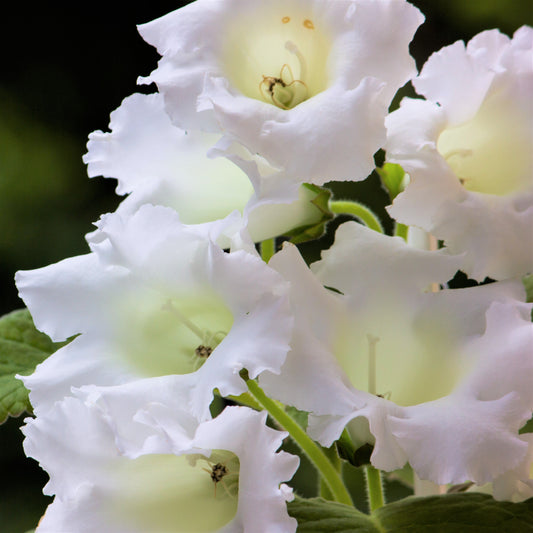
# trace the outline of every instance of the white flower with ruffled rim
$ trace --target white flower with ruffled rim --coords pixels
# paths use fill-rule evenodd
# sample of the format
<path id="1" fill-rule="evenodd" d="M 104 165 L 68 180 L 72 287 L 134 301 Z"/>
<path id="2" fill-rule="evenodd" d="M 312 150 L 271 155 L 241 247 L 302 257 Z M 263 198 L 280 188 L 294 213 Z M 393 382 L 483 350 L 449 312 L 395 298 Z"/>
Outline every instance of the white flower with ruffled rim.
<path id="1" fill-rule="evenodd" d="M 462 269 L 473 278 L 482 281 L 486 276 L 496 279 L 505 279 L 533 271 L 533 245 L 531 229 L 533 225 L 533 110 L 531 102 L 533 91 L 533 28 L 521 27 L 511 39 L 496 30 L 485 31 L 470 40 L 467 46 L 459 41 L 433 54 L 413 82 L 416 89 L 426 100 L 404 98 L 400 108 L 388 117 L 387 159 L 402 166 L 411 178 L 405 191 L 397 197 L 389 211 L 392 216 L 404 224 L 419 226 L 444 241 L 452 253 L 466 253 Z"/>
<path id="2" fill-rule="evenodd" d="M 462 260 L 462 256 L 451 256 L 446 251 L 430 252 L 413 248 L 400 239 L 381 235 L 355 223 L 346 223 L 338 228 L 335 243 L 309 270 L 294 246 L 288 246 L 273 257 L 269 263 L 291 282 L 291 298 L 295 321 L 291 350 L 279 376 L 266 372 L 260 376 L 259 382 L 273 397 L 311 413 L 309 420 L 309 435 L 329 447 L 347 425 L 357 446 L 369 441 L 375 446 L 370 460 L 375 467 L 388 471 L 401 468 L 407 460 L 420 478 L 443 484 L 470 480 L 482 484 L 515 467 L 525 456 L 528 444 L 519 438 L 518 431 L 530 417 L 533 409 L 533 372 L 531 306 L 523 302 L 524 290 L 519 281 L 501 282 L 474 288 L 432 291 L 432 284 L 445 282 L 453 276 Z"/>
<path id="3" fill-rule="evenodd" d="M 292 323 L 288 302 L 287 283 L 255 254 L 242 250 L 225 253 L 214 241 L 232 222 L 232 217 L 211 225 L 186 226 L 181 223 L 175 211 L 169 208 L 145 205 L 132 215 L 111 214 L 103 217 L 90 241 L 91 253 L 66 259 L 56 264 L 32 271 L 21 271 L 15 276 L 19 292 L 31 312 L 37 327 L 56 340 L 78 335 L 75 339 L 38 366 L 34 374 L 22 378 L 30 393 L 31 402 L 37 413 L 44 411 L 54 402 L 69 394 L 72 387 L 90 384 L 110 385 L 161 375 L 161 388 L 171 388 L 199 419 L 210 418 L 209 409 L 215 387 L 224 395 L 240 394 L 248 389 L 238 372 L 245 367 L 253 378 L 266 369 L 277 373 L 286 356 Z"/>
<path id="4" fill-rule="evenodd" d="M 323 217 L 321 211 L 311 202 L 317 194 L 304 186 L 290 186 L 284 175 L 270 168 L 258 157 L 246 163 L 239 157 L 234 164 L 230 159 L 212 154 L 208 157 L 209 149 L 220 139 L 220 135 L 194 130 L 186 131 L 172 124 L 164 109 L 163 96 L 157 93 L 149 95 L 135 94 L 125 99 L 120 107 L 111 114 L 110 132 L 95 131 L 89 136 L 88 151 L 84 158 L 90 177 L 100 176 L 117 178 L 117 194 L 128 195 L 117 211 L 130 213 L 147 203 L 172 207 L 179 213 L 180 219 L 184 224 L 199 224 L 223 218 L 238 209 L 243 215 L 246 227 L 255 242 L 283 234 L 297 227 L 315 224 Z M 265 188 L 259 176 L 259 168 L 263 176 L 270 175 L 273 182 L 286 184 L 272 192 L 272 187 Z"/>
<path id="5" fill-rule="evenodd" d="M 164 432 L 165 437 L 158 440 L 151 452 L 140 451 L 133 446 L 125 449 L 117 448 L 115 427 L 104 408 L 88 399 L 68 397 L 35 419 L 26 419 L 24 447 L 27 455 L 37 460 L 51 477 L 43 492 L 56 496 L 37 527 L 37 533 L 78 533 L 92 531 L 120 533 L 205 533 L 229 533 L 254 532 L 293 533 L 296 529 L 296 520 L 288 516 L 286 502 L 292 499 L 292 490 L 282 482 L 290 480 L 298 466 L 299 458 L 282 451 L 277 452 L 286 433 L 266 427 L 266 412 L 260 413 L 244 407 L 228 407 L 217 418 L 194 427 L 187 413 L 174 408 L 169 416 L 162 404 L 151 405 L 154 437 Z M 140 442 L 151 429 L 141 422 L 121 420 L 128 424 L 131 443 Z"/>
<path id="6" fill-rule="evenodd" d="M 409 55 L 408 44 L 424 18 L 418 9 L 402 0 L 274 0 L 267 2 L 255 0 L 198 0 L 184 7 L 139 27 L 142 37 L 156 48 L 162 56 L 157 69 L 141 82 L 155 82 L 165 98 L 166 108 L 173 121 L 185 129 L 200 129 L 223 133 L 225 141 L 238 141 L 252 154 L 262 156 L 274 167 L 287 173 L 294 180 L 319 184 L 332 180 L 362 180 L 374 169 L 373 155 L 385 142 L 384 118 L 395 92 L 416 73 L 413 59 Z"/>

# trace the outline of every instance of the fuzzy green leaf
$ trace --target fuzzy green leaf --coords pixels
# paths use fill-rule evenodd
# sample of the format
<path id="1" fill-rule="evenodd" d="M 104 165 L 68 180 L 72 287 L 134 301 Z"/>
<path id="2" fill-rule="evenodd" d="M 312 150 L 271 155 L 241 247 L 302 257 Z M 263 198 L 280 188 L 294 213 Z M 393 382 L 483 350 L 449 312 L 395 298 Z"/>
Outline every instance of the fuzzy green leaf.
<path id="1" fill-rule="evenodd" d="M 371 515 L 365 515 L 351 507 L 317 498 L 308 500 L 298 499 L 288 504 L 289 514 L 298 520 L 298 533 L 485 533 L 522 533 L 533 532 L 533 499 L 521 503 L 501 502 L 496 501 L 489 495 L 477 493 L 461 493 L 420 498 L 411 497 L 383 506 Z"/>
<path id="2" fill-rule="evenodd" d="M 421 498 L 417 497 L 410 497 L 385 506 L 377 510 L 373 516 L 381 526 L 381 531 L 393 533 L 498 533 L 507 532 L 520 533 L 533 532 L 533 499 L 520 503 L 495 501 L 491 496 L 479 493 L 461 493 Z"/>
<path id="3" fill-rule="evenodd" d="M 373 522 L 371 518 L 367 515 L 363 514 L 352 507 L 342 504 L 325 500 L 321 498 L 315 498 L 311 499 L 296 499 L 292 502 L 288 503 L 288 510 L 290 515 L 298 520 L 298 524 L 297 533 L 383 533 Z"/>
<path id="4" fill-rule="evenodd" d="M 31 405 L 28 396 L 28 392 L 21 381 L 14 376 L 18 375 L 28 375 L 32 373 L 37 365 L 43 361 L 51 354 L 68 342 L 56 343 L 52 342 L 50 338 L 36 329 L 28 309 L 24 309 L 12 312 L 0 318 L 0 423 L 4 422 L 8 416 L 18 416 L 25 411 L 31 412 Z"/>

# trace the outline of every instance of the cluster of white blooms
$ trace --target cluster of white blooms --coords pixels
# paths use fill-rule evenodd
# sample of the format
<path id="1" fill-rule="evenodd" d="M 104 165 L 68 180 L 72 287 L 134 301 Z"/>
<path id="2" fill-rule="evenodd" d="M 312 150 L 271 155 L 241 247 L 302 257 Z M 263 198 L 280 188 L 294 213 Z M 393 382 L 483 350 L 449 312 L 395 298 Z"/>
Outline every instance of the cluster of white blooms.
<path id="1" fill-rule="evenodd" d="M 388 472 L 409 464 L 419 478 L 439 484 L 492 483 L 497 499 L 533 496 L 531 434 L 518 433 L 533 413 L 533 324 L 521 277 L 533 271 L 533 112 L 533 30 L 523 26 L 511 39 L 494 30 L 435 52 L 418 76 L 408 46 L 424 16 L 405 0 L 198 0 L 138 29 L 162 56 L 158 68 L 140 83 L 156 83 L 157 94 L 133 94 L 111 115 L 110 132 L 92 132 L 85 157 L 89 175 L 116 178 L 118 194 L 127 195 L 115 213 L 103 215 L 87 238 L 90 252 L 37 270 L 17 273 L 16 284 L 38 327 L 56 341 L 74 338 L 23 379 L 36 414 L 25 425 L 25 449 L 51 476 L 44 492 L 56 496 L 37 529 L 38 533 L 108 532 L 113 533 L 217 532 L 226 533 L 293 533 L 298 525 L 285 506 L 294 497 L 288 483 L 298 467 L 298 458 L 279 449 L 287 433 L 266 426 L 266 413 L 247 406 L 228 406 L 213 418 L 213 398 L 239 399 L 254 379 L 270 398 L 309 413 L 308 436 L 328 447 L 346 430 L 355 446 L 372 444 L 371 464 Z M 354 222 L 343 223 L 321 260 L 308 266 L 295 245 L 287 243 L 265 263 L 253 244 L 319 223 L 324 213 L 315 200 L 317 187 L 332 181 L 362 181 L 373 171 L 376 150 L 406 170 L 405 189 L 388 209 L 397 222 L 414 226 L 443 241 L 441 249 L 422 249 Z M 399 109 L 387 114 L 394 95 L 409 80 L 424 99 L 404 98 Z M 490 283 L 462 289 L 447 288 L 457 271 Z"/>

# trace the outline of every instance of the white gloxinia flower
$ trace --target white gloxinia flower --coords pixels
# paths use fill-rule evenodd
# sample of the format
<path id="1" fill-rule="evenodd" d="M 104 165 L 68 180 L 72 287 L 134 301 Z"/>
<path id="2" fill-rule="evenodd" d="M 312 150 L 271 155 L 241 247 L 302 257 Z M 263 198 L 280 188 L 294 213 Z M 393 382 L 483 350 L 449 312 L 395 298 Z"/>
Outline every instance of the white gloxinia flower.
<path id="1" fill-rule="evenodd" d="M 95 131 L 89 137 L 88 152 L 84 157 L 90 178 L 100 175 L 118 179 L 117 194 L 129 194 L 119 207 L 119 212 L 133 212 L 146 203 L 171 207 L 177 211 L 184 224 L 204 223 L 225 217 L 237 209 L 243 214 L 252 239 L 257 242 L 286 232 L 294 228 L 317 223 L 323 214 L 310 202 L 317 195 L 304 186 L 299 188 L 284 186 L 277 195 L 261 187 L 256 161 L 248 163 L 249 178 L 242 168 L 225 157 L 208 157 L 207 153 L 221 136 L 196 130 L 184 130 L 172 124 L 164 109 L 163 97 L 159 94 L 144 95 L 134 94 L 124 100 L 121 106 L 111 114 L 110 133 Z M 273 177 L 274 171 L 258 160 L 263 173 L 271 175 L 271 179 L 278 182 L 284 177 L 278 173 Z"/>
<path id="2" fill-rule="evenodd" d="M 273 0 L 198 0 L 184 7 L 139 27 L 142 37 L 162 54 L 158 68 L 142 81 L 155 82 L 165 98 L 166 108 L 174 122 L 185 129 L 202 129 L 223 134 L 226 140 L 237 141 L 247 148 L 251 154 L 259 154 L 273 166 L 302 182 L 321 184 L 331 180 L 362 180 L 374 169 L 373 154 L 382 147 L 385 139 L 384 118 L 393 96 L 415 73 L 414 60 L 409 56 L 408 45 L 424 18 L 417 8 L 402 0 Z"/>
<path id="3" fill-rule="evenodd" d="M 426 100 L 403 99 L 400 108 L 388 117 L 387 160 L 401 165 L 411 178 L 405 191 L 396 198 L 389 212 L 400 222 L 421 227 L 444 241 L 452 253 L 465 253 L 463 270 L 476 280 L 483 280 L 486 276 L 496 279 L 505 279 L 533 271 L 533 242 L 530 234 L 533 223 L 533 107 L 530 100 L 533 89 L 533 28 L 521 27 L 511 40 L 496 30 L 486 31 L 473 38 L 466 47 L 461 40 L 433 54 L 413 83 L 418 93 L 425 96 Z"/>
<path id="4" fill-rule="evenodd" d="M 358 445 L 369 442 L 375 445 L 371 460 L 377 468 L 389 471 L 402 467 L 407 460 L 419 477 L 441 484 L 471 480 L 481 484 L 497 477 L 524 460 L 528 445 L 519 438 L 518 431 L 530 417 L 533 409 L 533 357 L 531 353 L 533 326 L 530 321 L 530 305 L 523 303 L 524 291 L 520 281 L 507 281 L 473 288 L 432 291 L 432 284 L 445 282 L 453 276 L 462 259 L 442 251 L 432 252 L 412 248 L 400 239 L 384 236 L 352 222 L 339 227 L 334 245 L 309 270 L 293 245 L 274 255 L 269 264 L 291 282 L 291 298 L 295 321 L 291 349 L 278 377 L 267 372 L 261 375 L 260 383 L 273 397 L 311 413 L 309 434 L 327 447 L 338 438 L 346 425 Z"/>
<path id="5" fill-rule="evenodd" d="M 38 328 L 57 340 L 80 334 L 77 338 L 39 365 L 33 375 L 22 378 L 29 389 L 32 403 L 37 413 L 70 392 L 71 387 L 89 384 L 111 385 L 148 377 L 162 376 L 160 387 L 173 389 L 198 418 L 209 418 L 209 405 L 216 387 L 223 395 L 240 394 L 247 389 L 238 372 L 245 367 L 253 378 L 266 369 L 277 373 L 286 356 L 292 323 L 289 311 L 286 282 L 256 255 L 242 250 L 225 253 L 205 232 L 214 232 L 213 226 L 183 226 L 172 209 L 146 205 L 132 215 L 111 214 L 103 217 L 90 243 L 91 253 L 71 258 L 37 270 L 17 272 L 16 280 L 19 292 L 30 310 Z M 218 233 L 232 218 L 218 223 Z"/>
<path id="6" fill-rule="evenodd" d="M 103 533 L 265 533 L 293 533 L 296 529 L 296 520 L 287 516 L 286 501 L 292 499 L 292 490 L 282 483 L 292 477 L 298 465 L 298 458 L 282 451 L 277 452 L 286 433 L 274 430 L 265 426 L 266 412 L 259 413 L 244 407 L 229 407 L 215 419 L 185 430 L 179 425 L 183 421 L 189 425 L 188 415 L 175 409 L 165 423 L 166 439 L 154 453 L 137 453 L 117 447 L 113 422 L 97 404 L 70 397 L 54 405 L 50 411 L 33 419 L 28 419 L 23 431 L 26 436 L 24 447 L 28 456 L 35 458 L 51 477 L 43 492 L 56 496 L 37 528 L 37 533 L 87 533 L 97 531 Z M 140 432 L 143 437 L 149 427 L 130 422 L 130 434 Z M 175 433 L 181 434 L 177 442 L 172 438 Z"/>

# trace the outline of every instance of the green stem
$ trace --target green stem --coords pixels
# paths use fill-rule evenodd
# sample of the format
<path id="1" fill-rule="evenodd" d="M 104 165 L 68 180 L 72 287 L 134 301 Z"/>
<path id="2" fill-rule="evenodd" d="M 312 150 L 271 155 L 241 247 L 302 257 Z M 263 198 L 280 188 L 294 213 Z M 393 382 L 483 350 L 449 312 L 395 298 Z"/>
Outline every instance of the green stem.
<path id="1" fill-rule="evenodd" d="M 372 512 L 384 505 L 384 498 L 382 480 L 380 471 L 371 465 L 367 465 L 365 468 L 367 490 L 369 499 L 370 511 Z"/>
<path id="2" fill-rule="evenodd" d="M 342 472 L 341 467 L 342 469 L 341 461 L 337 453 L 335 444 L 329 448 L 322 448 L 323 452 L 338 472 Z M 319 491 L 320 496 L 325 499 L 331 501 L 336 501 L 329 487 L 322 476 L 320 476 Z"/>
<path id="3" fill-rule="evenodd" d="M 261 254 L 261 258 L 267 263 L 275 253 L 275 238 L 270 238 L 272 239 L 267 239 L 261 242 L 260 247 Z"/>
<path id="4" fill-rule="evenodd" d="M 253 397 L 257 400 L 277 423 L 290 434 L 293 439 L 307 456 L 317 469 L 327 485 L 335 501 L 351 506 L 353 506 L 351 498 L 345 486 L 339 473 L 329 460 L 322 450 L 292 418 L 273 400 L 269 398 L 254 380 L 248 379 L 247 384 L 248 388 Z"/>
<path id="5" fill-rule="evenodd" d="M 367 207 L 355 201 L 343 200 L 329 201 L 329 209 L 336 214 L 347 214 L 352 215 L 358 218 L 368 227 L 373 230 L 383 234 L 384 230 L 377 216 Z"/>
<path id="6" fill-rule="evenodd" d="M 408 230 L 408 226 L 400 223 L 396 223 L 395 228 L 395 236 L 398 236 L 402 238 L 407 242 Z"/>

